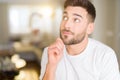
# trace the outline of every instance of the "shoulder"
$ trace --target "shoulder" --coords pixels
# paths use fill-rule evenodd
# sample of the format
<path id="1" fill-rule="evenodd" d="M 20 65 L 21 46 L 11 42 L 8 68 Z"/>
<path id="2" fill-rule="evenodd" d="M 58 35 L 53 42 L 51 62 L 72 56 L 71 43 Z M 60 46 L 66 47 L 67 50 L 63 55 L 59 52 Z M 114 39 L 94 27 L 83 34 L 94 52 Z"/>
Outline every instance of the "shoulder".
<path id="1" fill-rule="evenodd" d="M 45 48 L 44 49 L 42 53 L 41 62 L 42 63 L 47 63 L 48 57 L 47 51 L 48 47 L 47 47 Z"/>
<path id="2" fill-rule="evenodd" d="M 92 47 L 98 51 L 107 52 L 113 52 L 114 54 L 114 50 L 109 46 L 97 40 L 89 38 L 89 42 L 91 46 L 92 44 Z"/>
<path id="3" fill-rule="evenodd" d="M 47 57 L 48 54 L 47 53 L 48 47 L 44 48 L 42 55 L 42 57 Z"/>
<path id="4" fill-rule="evenodd" d="M 118 64 L 117 57 L 115 52 L 112 48 L 101 42 L 93 39 L 89 39 L 90 43 L 91 46 L 92 44 L 92 48 L 90 48 L 94 51 L 92 51 L 94 56 L 95 56 L 95 60 L 96 64 L 100 67 L 98 68 L 104 69 L 106 65 L 106 68 L 110 68 L 108 67 L 112 66 L 112 69 L 115 65 L 117 68 Z"/>
<path id="5" fill-rule="evenodd" d="M 90 45 L 89 46 L 92 51 L 93 55 L 97 58 L 95 59 L 99 59 L 101 61 L 112 59 L 116 59 L 117 57 L 115 52 L 112 48 L 101 42 L 93 39 L 89 39 L 89 43 Z"/>

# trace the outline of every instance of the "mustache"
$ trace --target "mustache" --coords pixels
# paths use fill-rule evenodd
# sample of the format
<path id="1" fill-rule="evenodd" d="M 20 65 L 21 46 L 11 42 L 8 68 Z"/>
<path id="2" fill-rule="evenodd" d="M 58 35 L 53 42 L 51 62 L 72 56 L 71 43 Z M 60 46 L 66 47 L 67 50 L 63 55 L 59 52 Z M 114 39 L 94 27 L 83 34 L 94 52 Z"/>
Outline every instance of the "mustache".
<path id="1" fill-rule="evenodd" d="M 69 32 L 73 35 L 75 34 L 73 32 L 69 30 L 64 29 L 60 31 L 62 32 L 66 31 L 64 32 Z"/>

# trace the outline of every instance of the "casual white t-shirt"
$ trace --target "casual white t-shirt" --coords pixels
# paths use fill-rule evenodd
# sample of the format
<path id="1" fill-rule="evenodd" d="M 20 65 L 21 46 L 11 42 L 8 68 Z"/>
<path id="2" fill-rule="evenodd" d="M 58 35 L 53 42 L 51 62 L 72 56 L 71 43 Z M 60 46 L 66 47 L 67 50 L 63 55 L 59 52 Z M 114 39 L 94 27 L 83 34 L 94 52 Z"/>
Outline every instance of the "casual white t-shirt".
<path id="1" fill-rule="evenodd" d="M 55 80 L 120 80 L 120 76 L 118 64 L 116 56 L 113 50 L 107 46 L 95 40 L 89 38 L 89 40 L 86 48 L 83 52 L 78 55 L 72 56 L 67 53 L 66 49 L 64 49 L 64 55 L 60 62 L 59 63 L 57 67 L 55 78 Z M 41 71 L 40 80 L 42 80 L 43 77 L 45 72 L 47 62 L 48 62 L 47 48 L 46 47 L 43 53 L 41 64 Z"/>

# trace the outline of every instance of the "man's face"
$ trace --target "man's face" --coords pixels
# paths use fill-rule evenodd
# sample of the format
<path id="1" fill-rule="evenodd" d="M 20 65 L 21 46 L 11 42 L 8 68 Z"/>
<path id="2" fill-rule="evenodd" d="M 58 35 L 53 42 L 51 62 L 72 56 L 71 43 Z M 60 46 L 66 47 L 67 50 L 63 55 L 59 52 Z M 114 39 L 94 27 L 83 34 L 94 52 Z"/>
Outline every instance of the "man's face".
<path id="1" fill-rule="evenodd" d="M 60 36 L 64 43 L 64 44 L 69 45 L 77 44 L 83 41 L 86 36 L 88 35 L 87 33 L 88 23 L 89 25 L 88 20 L 88 15 L 87 11 L 83 8 L 79 7 L 74 7 L 70 6 L 68 7 L 64 10 L 63 17 L 60 28 Z"/>

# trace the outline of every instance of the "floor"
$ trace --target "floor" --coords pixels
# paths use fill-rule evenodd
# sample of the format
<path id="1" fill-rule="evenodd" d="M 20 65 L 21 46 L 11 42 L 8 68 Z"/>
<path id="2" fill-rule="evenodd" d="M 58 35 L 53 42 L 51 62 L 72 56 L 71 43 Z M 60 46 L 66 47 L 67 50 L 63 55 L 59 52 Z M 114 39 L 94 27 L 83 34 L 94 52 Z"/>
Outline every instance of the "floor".
<path id="1" fill-rule="evenodd" d="M 11 77 L 11 76 L 13 73 L 11 73 L 10 72 L 10 77 L 8 77 L 6 76 L 1 78 L 0 76 L 0 80 L 39 80 L 40 70 L 40 68 L 38 64 L 35 63 L 37 62 L 30 62 L 26 64 L 28 65 L 27 66 L 19 70 L 19 74 L 14 77 Z M 5 75 L 6 75 L 6 74 L 5 73 Z"/>
<path id="2" fill-rule="evenodd" d="M 15 76 L 14 80 L 39 80 L 40 70 L 40 69 L 39 65 L 38 65 L 34 63 L 29 63 L 27 66 L 19 71 L 19 75 Z"/>

